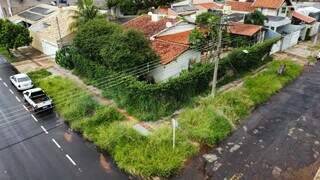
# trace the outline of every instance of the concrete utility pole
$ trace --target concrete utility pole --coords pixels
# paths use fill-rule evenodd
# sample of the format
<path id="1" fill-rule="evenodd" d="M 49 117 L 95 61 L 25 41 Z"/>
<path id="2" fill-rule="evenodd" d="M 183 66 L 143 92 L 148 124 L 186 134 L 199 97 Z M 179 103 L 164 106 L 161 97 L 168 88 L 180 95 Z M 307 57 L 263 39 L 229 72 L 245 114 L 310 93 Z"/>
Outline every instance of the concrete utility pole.
<path id="1" fill-rule="evenodd" d="M 222 27 L 224 26 L 223 22 L 224 24 L 224 15 L 223 12 L 220 20 L 218 35 L 218 39 L 216 51 L 214 54 L 214 59 L 213 57 L 215 65 L 214 68 L 213 80 L 212 87 L 212 93 L 211 93 L 213 97 L 215 96 L 216 92 L 217 79 L 218 71 L 219 62 L 222 40 Z"/>
<path id="2" fill-rule="evenodd" d="M 61 41 L 57 43 L 58 45 L 58 49 L 62 48 L 63 45 L 61 33 L 60 26 L 58 18 L 58 15 L 56 18 L 57 28 L 59 37 L 59 41 Z"/>

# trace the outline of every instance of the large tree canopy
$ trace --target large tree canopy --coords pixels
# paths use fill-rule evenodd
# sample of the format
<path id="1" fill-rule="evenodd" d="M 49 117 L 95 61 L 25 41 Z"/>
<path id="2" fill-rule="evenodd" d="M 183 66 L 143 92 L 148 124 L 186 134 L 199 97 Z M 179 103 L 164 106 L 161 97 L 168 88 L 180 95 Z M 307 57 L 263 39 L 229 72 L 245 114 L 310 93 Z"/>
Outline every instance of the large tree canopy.
<path id="1" fill-rule="evenodd" d="M 114 23 L 108 22 L 106 20 L 102 19 L 96 19 L 88 22 L 82 25 L 77 31 L 74 40 L 74 46 L 79 49 L 80 52 L 86 57 L 93 60 L 98 60 L 102 58 L 99 55 L 101 49 L 104 44 L 113 34 L 117 33 L 121 33 L 122 30 L 120 26 Z"/>
<path id="2" fill-rule="evenodd" d="M 90 60 L 100 63 L 113 70 L 122 70 L 138 66 L 146 63 L 152 61 L 159 60 L 158 56 L 155 53 L 151 48 L 148 40 L 144 38 L 143 34 L 134 30 L 124 30 L 120 25 L 113 23 L 101 19 L 97 19 L 88 22 L 78 29 L 74 39 L 74 45 L 79 51 L 79 52 Z"/>
<path id="3" fill-rule="evenodd" d="M 17 24 L 15 24 L 7 20 L 0 19 L 0 46 L 1 46 L 5 47 L 8 51 L 10 54 L 10 49 L 16 49 L 16 48 L 29 45 L 32 41 L 32 38 L 28 29 L 21 25 Z"/>

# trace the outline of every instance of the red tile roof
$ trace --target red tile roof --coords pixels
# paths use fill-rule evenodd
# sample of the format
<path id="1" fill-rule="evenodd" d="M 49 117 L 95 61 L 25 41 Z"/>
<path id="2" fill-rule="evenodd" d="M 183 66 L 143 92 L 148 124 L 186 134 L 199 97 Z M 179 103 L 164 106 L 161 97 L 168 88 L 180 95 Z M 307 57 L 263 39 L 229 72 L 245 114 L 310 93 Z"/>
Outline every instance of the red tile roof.
<path id="1" fill-rule="evenodd" d="M 186 45 L 175 43 L 170 42 L 157 39 L 153 41 L 152 42 L 152 47 L 156 53 L 160 56 L 161 59 L 161 63 L 164 65 L 168 64 L 174 60 L 180 55 L 187 50 L 188 50 L 189 46 L 187 45 Z"/>
<path id="2" fill-rule="evenodd" d="M 254 11 L 255 7 L 252 6 L 252 2 L 247 2 L 231 1 L 227 1 L 227 5 L 231 6 L 231 10 L 238 11 L 245 11 L 250 12 Z M 214 2 L 212 3 L 201 3 L 196 6 L 204 9 L 222 9 L 224 5 L 225 4 L 219 4 Z"/>
<path id="3" fill-rule="evenodd" d="M 280 8 L 282 4 L 283 4 L 285 0 L 256 0 L 253 2 L 253 6 L 257 8 L 265 8 L 276 9 Z"/>
<path id="4" fill-rule="evenodd" d="M 230 26 L 228 26 L 228 29 L 230 33 L 239 35 L 248 36 L 252 36 L 258 32 L 262 29 L 262 26 L 255 25 L 249 24 L 245 24 L 233 22 L 232 23 L 231 21 Z"/>
<path id="5" fill-rule="evenodd" d="M 220 9 L 224 6 L 219 4 L 218 4 L 214 2 L 210 3 L 205 3 L 197 4 L 197 7 L 205 9 Z"/>
<path id="6" fill-rule="evenodd" d="M 295 10 L 292 14 L 293 17 L 302 21 L 309 24 L 315 22 L 316 20 L 315 18 L 302 14 L 296 11 Z"/>
<path id="7" fill-rule="evenodd" d="M 125 27 L 130 28 L 136 29 L 142 31 L 144 35 L 148 38 L 149 38 L 165 29 L 166 29 L 166 24 L 167 22 L 176 23 L 177 21 L 176 19 L 166 18 L 160 18 L 159 21 L 155 22 L 151 21 L 151 16 L 147 15 L 142 15 L 123 24 Z"/>
<path id="8" fill-rule="evenodd" d="M 255 10 L 255 7 L 252 6 L 252 2 L 247 2 L 231 1 L 227 1 L 227 5 L 231 6 L 231 10 L 238 11 L 242 11 L 251 12 Z"/>
<path id="9" fill-rule="evenodd" d="M 166 35 L 157 37 L 157 39 L 159 39 L 165 41 L 177 43 L 187 45 L 189 45 L 189 37 L 192 31 L 184 31 L 186 32 L 181 32 L 179 33 Z"/>

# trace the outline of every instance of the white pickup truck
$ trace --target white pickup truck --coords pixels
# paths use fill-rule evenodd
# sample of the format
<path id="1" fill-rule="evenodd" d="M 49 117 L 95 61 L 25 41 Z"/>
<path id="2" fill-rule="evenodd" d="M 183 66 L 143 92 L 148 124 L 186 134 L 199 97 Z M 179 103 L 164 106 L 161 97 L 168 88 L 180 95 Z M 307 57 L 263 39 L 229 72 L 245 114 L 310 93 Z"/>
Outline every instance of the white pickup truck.
<path id="1" fill-rule="evenodd" d="M 35 89 L 30 89 L 23 92 L 23 95 L 25 100 L 31 107 L 33 112 L 41 112 L 45 111 L 50 110 L 53 108 L 52 100 L 47 96 L 41 88 L 33 88 Z"/>

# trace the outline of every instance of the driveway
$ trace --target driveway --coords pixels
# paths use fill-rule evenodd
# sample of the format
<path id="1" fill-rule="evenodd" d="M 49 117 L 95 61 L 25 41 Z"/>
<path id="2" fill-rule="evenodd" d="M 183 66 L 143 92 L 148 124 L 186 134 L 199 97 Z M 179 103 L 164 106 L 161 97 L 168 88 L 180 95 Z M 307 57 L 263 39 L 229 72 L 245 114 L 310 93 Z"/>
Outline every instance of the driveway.
<path id="1" fill-rule="evenodd" d="M 319 154 L 320 150 L 320 63 L 313 67 L 307 70 L 292 84 L 285 88 L 279 93 L 271 98 L 269 102 L 259 107 L 253 111 L 252 115 L 243 121 L 244 123 L 228 138 L 217 147 L 211 150 L 203 156 L 196 157 L 191 164 L 186 169 L 182 176 L 174 178 L 177 179 L 189 179 L 193 177 L 205 179 L 262 179 L 283 179 L 312 180 L 316 174 L 320 166 L 320 158 Z M 205 155 L 207 160 L 203 160 Z"/>

